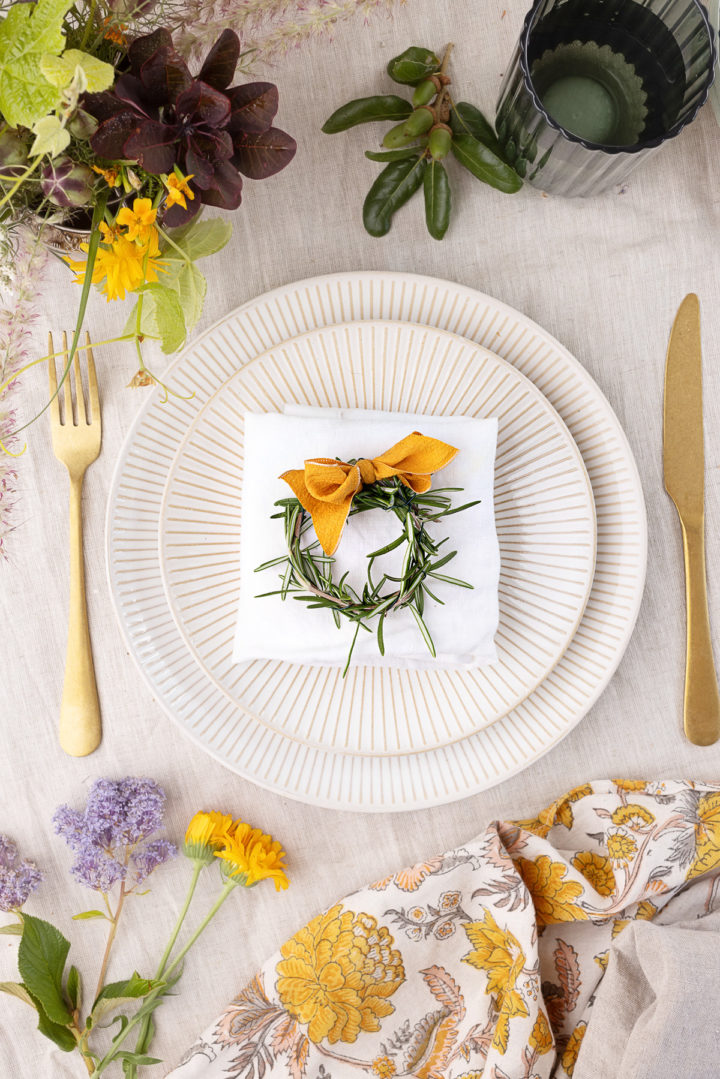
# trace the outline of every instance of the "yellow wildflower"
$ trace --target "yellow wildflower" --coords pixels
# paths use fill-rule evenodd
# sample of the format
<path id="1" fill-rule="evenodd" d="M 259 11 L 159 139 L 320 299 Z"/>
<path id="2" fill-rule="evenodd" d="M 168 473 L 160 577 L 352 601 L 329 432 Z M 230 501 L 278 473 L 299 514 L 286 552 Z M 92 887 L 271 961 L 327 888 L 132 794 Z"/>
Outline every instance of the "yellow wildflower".
<path id="1" fill-rule="evenodd" d="M 610 861 L 603 855 L 588 851 L 580 851 L 572 858 L 572 864 L 600 896 L 609 896 L 615 891 L 615 878 Z"/>
<path id="2" fill-rule="evenodd" d="M 381 1019 L 395 1011 L 389 999 L 403 983 L 405 976 L 401 953 L 394 947 L 394 940 L 385 926 L 378 926 L 376 918 L 364 913 L 347 911 L 339 904 L 312 920 L 281 948 L 282 959 L 277 964 L 277 992 L 282 1006 L 306 1029 L 309 1040 L 319 1045 L 326 1037 L 330 1044 L 355 1042 L 361 1031 L 379 1031 Z"/>
<path id="3" fill-rule="evenodd" d="M 185 835 L 184 852 L 188 858 L 207 864 L 213 860 L 215 852 L 226 844 L 228 837 L 228 833 L 232 826 L 232 817 L 215 811 L 201 812 L 195 814 L 190 821 Z"/>
<path id="4" fill-rule="evenodd" d="M 242 821 L 238 821 L 227 834 L 225 845 L 214 853 L 224 862 L 223 871 L 228 878 L 246 887 L 251 887 L 265 879 L 273 879 L 277 891 L 287 888 L 289 883 L 282 860 L 285 856 L 280 843 L 270 836 Z"/>
<path id="5" fill-rule="evenodd" d="M 116 169 L 111 167 L 106 169 L 96 165 L 92 165 L 91 167 L 93 171 L 102 176 L 110 187 L 114 187 L 118 185 L 119 181 L 119 171 Z"/>
<path id="6" fill-rule="evenodd" d="M 126 239 L 130 241 L 137 241 L 142 244 L 146 243 L 151 237 L 157 214 L 157 210 L 153 207 L 152 202 L 149 198 L 135 198 L 133 204 L 133 208 L 122 207 L 118 213 L 116 221 L 119 226 L 127 227 Z"/>
<path id="7" fill-rule="evenodd" d="M 636 830 L 641 830 L 655 821 L 655 815 L 644 807 L 640 805 L 631 803 L 627 805 L 621 805 L 614 810 L 611 818 L 614 824 L 625 825 Z"/>
<path id="8" fill-rule="evenodd" d="M 167 191 L 166 200 L 167 208 L 179 203 L 183 210 L 187 208 L 186 198 L 189 198 L 191 201 L 195 199 L 195 195 L 189 185 L 189 180 L 193 178 L 194 174 L 190 174 L 185 176 L 174 173 L 168 176 L 166 180 Z"/>
<path id="9" fill-rule="evenodd" d="M 611 860 L 619 864 L 630 862 L 637 851 L 637 844 L 633 838 L 620 832 L 608 834 L 607 843 L 608 854 Z"/>

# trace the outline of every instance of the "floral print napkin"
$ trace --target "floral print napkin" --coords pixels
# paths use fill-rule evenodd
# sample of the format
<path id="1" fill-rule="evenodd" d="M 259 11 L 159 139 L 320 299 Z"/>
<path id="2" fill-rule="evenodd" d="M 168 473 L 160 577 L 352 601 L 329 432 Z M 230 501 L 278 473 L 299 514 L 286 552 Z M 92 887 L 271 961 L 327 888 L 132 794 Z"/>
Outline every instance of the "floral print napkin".
<path id="1" fill-rule="evenodd" d="M 533 819 L 493 823 L 472 842 L 385 878 L 335 904 L 290 938 L 193 1046 L 171 1079 L 350 1079 L 361 1074 L 386 1079 L 402 1076 L 433 1079 L 536 1079 L 572 1077 L 613 940 L 633 921 L 650 920 L 665 924 L 702 916 L 720 904 L 720 785 L 668 781 L 611 780 L 585 784 L 559 798 Z"/>

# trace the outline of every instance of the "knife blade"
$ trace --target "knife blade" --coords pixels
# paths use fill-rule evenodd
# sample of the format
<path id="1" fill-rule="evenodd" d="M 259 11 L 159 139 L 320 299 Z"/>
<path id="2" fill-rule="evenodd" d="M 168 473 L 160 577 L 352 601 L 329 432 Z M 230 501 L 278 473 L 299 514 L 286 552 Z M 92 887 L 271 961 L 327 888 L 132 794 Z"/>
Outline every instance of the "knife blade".
<path id="1" fill-rule="evenodd" d="M 663 423 L 663 458 L 665 487 L 678 511 L 682 530 L 686 581 L 687 633 L 684 708 L 684 728 L 689 741 L 699 745 L 709 745 L 720 739 L 720 696 L 713 657 L 707 601 L 704 535 L 704 450 L 701 333 L 699 300 L 695 294 L 688 294 L 680 305 L 671 331 L 666 360 Z"/>

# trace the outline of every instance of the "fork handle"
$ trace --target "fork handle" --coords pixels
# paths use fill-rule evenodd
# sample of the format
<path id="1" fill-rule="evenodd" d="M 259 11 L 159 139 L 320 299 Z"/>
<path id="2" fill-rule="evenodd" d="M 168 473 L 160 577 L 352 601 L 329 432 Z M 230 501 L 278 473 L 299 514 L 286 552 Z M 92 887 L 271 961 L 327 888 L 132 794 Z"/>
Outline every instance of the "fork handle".
<path id="1" fill-rule="evenodd" d="M 59 738 L 62 749 L 71 756 L 80 757 L 92 753 L 101 742 L 101 723 L 86 605 L 81 502 L 83 476 L 71 476 L 70 491 L 70 602 L 65 674 L 59 724 Z"/>
<path id="2" fill-rule="evenodd" d="M 689 741 L 697 745 L 711 745 L 720 738 L 720 697 L 713 655 L 707 599 L 704 525 L 687 525 L 682 522 L 686 585 L 687 617 L 687 644 L 684 704 L 684 728 Z"/>

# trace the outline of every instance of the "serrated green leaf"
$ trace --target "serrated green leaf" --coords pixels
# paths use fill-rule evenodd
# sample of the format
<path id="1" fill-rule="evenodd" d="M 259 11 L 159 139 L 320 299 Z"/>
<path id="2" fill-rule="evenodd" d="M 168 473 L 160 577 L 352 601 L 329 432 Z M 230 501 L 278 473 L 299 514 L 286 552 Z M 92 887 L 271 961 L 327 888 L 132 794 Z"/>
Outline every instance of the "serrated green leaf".
<path id="1" fill-rule="evenodd" d="M 487 147 L 468 134 L 459 134 L 453 138 L 452 151 L 457 160 L 471 173 L 483 182 L 505 193 L 514 193 L 522 187 L 522 179 L 514 169 L 503 161 Z"/>
<path id="2" fill-rule="evenodd" d="M 185 323 L 183 313 L 177 293 L 173 289 L 158 283 L 149 283 L 140 287 L 137 291 L 143 294 L 140 333 L 160 340 L 162 349 L 166 353 L 171 353 L 181 347 L 186 337 Z M 133 334 L 137 327 L 136 311 L 138 307 L 136 303 L 125 325 L 124 334 Z"/>
<path id="3" fill-rule="evenodd" d="M 0 992 L 2 992 L 15 997 L 30 1005 L 31 1007 L 36 1008 L 36 1005 L 26 988 L 22 983 L 8 982 L 0 982 Z"/>
<path id="4" fill-rule="evenodd" d="M 59 117 L 55 113 L 43 117 L 34 124 L 32 128 L 35 139 L 29 152 L 29 157 L 41 156 L 47 154 L 51 157 L 57 156 L 68 146 L 71 140 L 70 134 L 63 126 Z"/>
<path id="5" fill-rule="evenodd" d="M 433 160 L 429 164 L 424 177 L 424 194 L 427 229 L 435 240 L 442 240 L 449 226 L 451 206 L 451 197 L 450 186 L 447 172 L 441 162 Z"/>
<path id="6" fill-rule="evenodd" d="M 59 1047 L 63 1052 L 72 1052 L 76 1047 L 76 1039 L 68 1028 L 49 1019 L 41 1004 L 34 995 L 30 993 L 31 1000 L 38 1013 L 38 1030 L 46 1037 Z"/>
<path id="7" fill-rule="evenodd" d="M 383 236 L 389 231 L 393 215 L 414 193 L 422 183 L 427 161 L 423 158 L 391 162 L 382 171 L 373 184 L 365 200 L 363 208 L 363 221 L 366 229 L 372 236 Z"/>
<path id="8" fill-rule="evenodd" d="M 37 0 L 36 4 L 18 3 L 11 5 L 5 18 L 0 24 L 0 111 L 5 121 L 14 128 L 19 125 L 31 127 L 35 121 L 53 110 L 59 99 L 58 90 L 42 75 L 41 62 L 44 55 L 60 55 L 66 42 L 62 29 L 64 16 L 72 5 L 72 0 Z"/>
<path id="9" fill-rule="evenodd" d="M 112 86 L 115 75 L 114 69 L 111 65 L 77 49 L 66 49 L 61 56 L 44 54 L 40 61 L 40 69 L 47 81 L 61 90 L 70 85 L 75 75 L 76 68 L 80 67 L 84 73 L 87 84 L 85 88 L 87 92 L 93 93 L 102 91 Z"/>
<path id="10" fill-rule="evenodd" d="M 10 924 L 0 927 L 0 935 L 16 935 L 21 936 L 23 931 L 23 926 L 18 923 L 10 923 Z"/>
<path id="11" fill-rule="evenodd" d="M 138 1000 L 157 990 L 166 987 L 164 982 L 141 978 L 138 973 L 134 972 L 130 979 L 119 981 L 106 985 L 96 999 L 92 1009 L 93 1024 L 96 1025 L 116 1008 Z M 121 1029 L 124 1029 L 123 1019 L 127 1022 L 124 1016 L 117 1016 L 113 1022 L 121 1021 Z"/>
<path id="12" fill-rule="evenodd" d="M 39 1002 L 51 1023 L 58 1024 L 62 1027 L 70 1023 L 72 1018 L 64 999 L 62 988 L 63 972 L 70 945 L 64 936 L 52 924 L 27 914 L 23 914 L 24 928 L 18 951 L 18 969 L 26 988 Z"/>
<path id="13" fill-rule="evenodd" d="M 107 920 L 107 914 L 100 910 L 93 909 L 76 914 L 72 916 L 73 920 L 86 920 L 96 918 L 103 918 Z"/>
<path id="14" fill-rule="evenodd" d="M 82 988 L 81 981 L 81 977 L 77 967 L 71 965 L 68 975 L 66 989 L 68 997 L 74 1010 L 78 1010 L 81 1002 L 81 994 Z"/>
<path id="15" fill-rule="evenodd" d="M 216 253 L 227 245 L 232 233 L 232 226 L 230 222 L 221 218 L 216 218 L 209 220 L 199 220 L 177 229 L 168 231 L 173 243 L 179 247 L 192 261 L 209 256 Z M 173 250 L 171 245 L 163 246 L 163 256 L 173 257 Z"/>
<path id="16" fill-rule="evenodd" d="M 202 311 L 207 288 L 207 282 L 205 278 L 193 263 L 188 263 L 181 260 L 169 260 L 165 254 L 166 272 L 163 276 L 163 284 L 172 289 L 177 293 L 183 313 L 187 332 L 191 331 L 199 320 Z"/>

